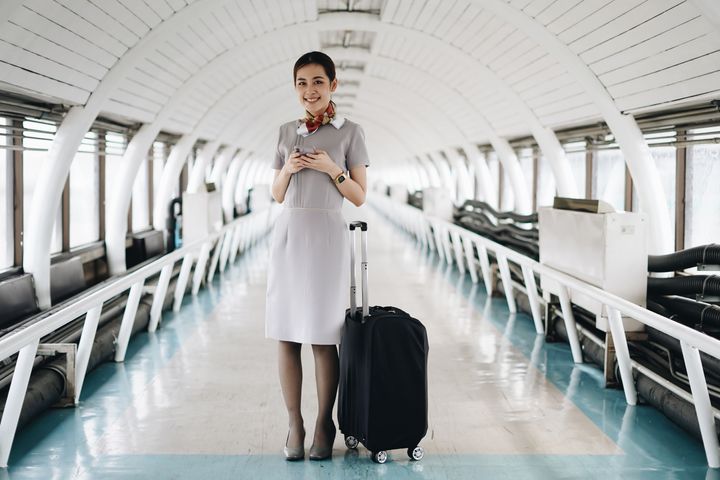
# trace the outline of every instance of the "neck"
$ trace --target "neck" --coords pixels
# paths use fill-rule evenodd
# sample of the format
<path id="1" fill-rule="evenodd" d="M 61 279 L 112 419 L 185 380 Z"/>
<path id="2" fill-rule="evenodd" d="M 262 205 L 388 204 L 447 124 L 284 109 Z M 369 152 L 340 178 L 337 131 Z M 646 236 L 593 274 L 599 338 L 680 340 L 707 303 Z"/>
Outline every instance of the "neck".
<path id="1" fill-rule="evenodd" d="M 329 102 L 324 105 L 325 106 L 318 107 L 318 109 L 314 110 L 306 110 L 310 113 L 315 117 L 319 115 L 322 115 L 327 109 L 329 105 Z"/>

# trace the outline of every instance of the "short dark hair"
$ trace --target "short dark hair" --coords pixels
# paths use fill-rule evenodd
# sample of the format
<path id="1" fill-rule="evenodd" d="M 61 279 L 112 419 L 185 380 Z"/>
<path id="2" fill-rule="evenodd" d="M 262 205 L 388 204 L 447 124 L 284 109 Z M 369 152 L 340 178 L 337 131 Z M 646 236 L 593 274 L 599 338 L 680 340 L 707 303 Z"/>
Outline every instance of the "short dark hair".
<path id="1" fill-rule="evenodd" d="M 302 55 L 296 62 L 294 66 L 293 77 L 293 84 L 296 80 L 298 70 L 303 67 L 310 64 L 317 64 L 323 67 L 331 83 L 336 77 L 335 65 L 332 59 L 327 54 L 317 51 L 312 51 Z"/>

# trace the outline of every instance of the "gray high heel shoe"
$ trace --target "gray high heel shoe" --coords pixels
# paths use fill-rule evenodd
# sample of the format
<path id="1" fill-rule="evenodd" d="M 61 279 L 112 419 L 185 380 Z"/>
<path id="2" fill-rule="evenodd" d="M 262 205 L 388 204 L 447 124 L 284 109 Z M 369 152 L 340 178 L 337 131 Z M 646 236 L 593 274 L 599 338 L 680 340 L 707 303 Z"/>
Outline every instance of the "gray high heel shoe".
<path id="1" fill-rule="evenodd" d="M 287 443 L 289 439 L 289 431 L 287 436 L 286 443 L 283 452 L 287 461 L 294 461 L 303 460 L 305 455 L 304 445 L 297 447 L 288 447 Z"/>
<path id="2" fill-rule="evenodd" d="M 332 452 L 334 441 L 336 434 L 336 429 L 333 423 L 333 429 L 329 444 L 326 446 L 316 446 L 314 443 L 311 447 L 309 453 L 309 459 L 315 461 L 328 459 L 332 456 Z"/>

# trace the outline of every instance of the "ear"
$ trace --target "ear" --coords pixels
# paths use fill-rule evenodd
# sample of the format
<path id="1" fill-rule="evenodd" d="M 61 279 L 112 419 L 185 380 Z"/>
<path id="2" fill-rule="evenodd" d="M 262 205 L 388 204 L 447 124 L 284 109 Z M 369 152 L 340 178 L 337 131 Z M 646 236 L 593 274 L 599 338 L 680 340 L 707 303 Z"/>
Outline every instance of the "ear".
<path id="1" fill-rule="evenodd" d="M 338 85 L 338 79 L 336 78 L 331 82 L 330 87 L 330 91 L 333 92 L 335 91 Z"/>

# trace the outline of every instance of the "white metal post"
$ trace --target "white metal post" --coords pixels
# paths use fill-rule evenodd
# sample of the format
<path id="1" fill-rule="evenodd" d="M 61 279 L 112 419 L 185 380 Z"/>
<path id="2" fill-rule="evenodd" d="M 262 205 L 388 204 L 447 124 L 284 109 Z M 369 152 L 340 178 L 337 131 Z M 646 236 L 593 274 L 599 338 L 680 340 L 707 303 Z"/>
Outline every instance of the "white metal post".
<path id="1" fill-rule="evenodd" d="M 208 283 L 211 283 L 214 277 L 218 265 L 219 257 L 222 245 L 222 240 L 225 236 L 221 236 L 217 241 L 211 259 L 207 279 Z"/>
<path id="2" fill-rule="evenodd" d="M 173 263 L 169 263 L 162 268 L 158 283 L 156 287 L 151 308 L 150 319 L 148 326 L 148 332 L 155 332 L 159 323 L 166 294 L 174 265 Z"/>
<path id="3" fill-rule="evenodd" d="M 628 404 L 633 406 L 637 404 L 637 394 L 632 373 L 632 369 L 628 346 L 620 312 L 616 309 L 611 307 L 607 307 L 609 324 L 612 336 L 626 400 Z"/>
<path id="4" fill-rule="evenodd" d="M 116 350 L 114 358 L 114 362 L 124 362 L 128 344 L 134 323 L 139 302 L 143 289 L 144 279 L 132 285 L 127 301 L 116 344 Z"/>
<path id="5" fill-rule="evenodd" d="M 484 245 L 479 242 L 476 242 L 475 245 L 478 251 L 480 266 L 485 287 L 487 296 L 491 296 L 493 291 L 493 286 L 489 258 L 487 249 Z"/>
<path id="6" fill-rule="evenodd" d="M 226 268 L 230 253 L 231 249 L 231 232 L 228 232 L 224 237 L 222 244 L 221 252 L 220 257 L 220 272 L 224 272 L 225 268 Z"/>
<path id="7" fill-rule="evenodd" d="M 7 467 L 9 457 L 26 393 L 27 388 L 38 346 L 39 339 L 36 339 L 20 349 L 7 398 L 0 423 L 0 467 Z"/>
<path id="8" fill-rule="evenodd" d="M 441 237 L 442 233 L 441 234 L 441 229 L 438 222 L 438 224 L 433 224 L 433 230 L 435 242 L 436 249 L 442 261 L 445 261 L 445 254 L 444 245 Z"/>
<path id="9" fill-rule="evenodd" d="M 509 310 L 512 313 L 516 313 L 517 311 L 513 288 L 511 280 L 511 276 L 506 256 L 504 254 L 496 253 L 499 268 L 504 291 L 506 298 Z"/>
<path id="10" fill-rule="evenodd" d="M 466 235 L 462 235 L 462 242 L 469 270 L 473 284 L 477 284 L 479 280 L 477 272 L 477 268 L 476 264 L 474 251 L 472 242 Z"/>
<path id="11" fill-rule="evenodd" d="M 441 233 L 442 245 L 444 249 L 446 263 L 450 265 L 453 263 L 453 256 L 450 237 L 448 229 L 444 226 L 440 226 Z"/>
<path id="12" fill-rule="evenodd" d="M 234 263 L 236 259 L 239 252 L 239 246 L 240 240 L 242 233 L 241 225 L 238 225 L 231 233 L 230 251 L 230 255 L 229 262 Z"/>
<path id="13" fill-rule="evenodd" d="M 532 316 L 537 334 L 544 334 L 544 326 L 542 320 L 539 297 L 536 284 L 533 270 L 529 267 L 525 265 L 521 265 L 525 284 L 531 309 Z"/>
<path id="14" fill-rule="evenodd" d="M 192 267 L 193 263 L 193 253 L 187 253 L 183 259 L 183 260 L 174 295 L 173 311 L 177 313 L 179 311 Z"/>
<path id="15" fill-rule="evenodd" d="M 567 288 L 563 285 L 559 285 L 559 296 L 561 304 L 561 308 L 574 362 L 577 363 L 583 363 L 582 351 L 577 332 L 577 329 Z"/>
<path id="16" fill-rule="evenodd" d="M 86 315 L 77 352 L 76 362 L 75 395 L 75 403 L 78 404 L 88 365 L 102 308 L 102 304 L 89 310 Z"/>
<path id="17" fill-rule="evenodd" d="M 710 401 L 707 385 L 701 361 L 700 353 L 698 349 L 681 340 L 680 343 L 690 385 L 694 403 L 708 464 L 712 468 L 720 468 L 720 454 L 712 407 Z"/>
<path id="18" fill-rule="evenodd" d="M 450 233 L 456 260 L 458 268 L 461 274 L 465 275 L 465 264 L 462 247 L 460 235 L 457 231 L 451 229 Z"/>
<path id="19" fill-rule="evenodd" d="M 198 293 L 204 276 L 206 264 L 209 256 L 211 241 L 207 240 L 201 247 L 201 248 L 193 276 L 192 295 L 196 296 Z"/>

